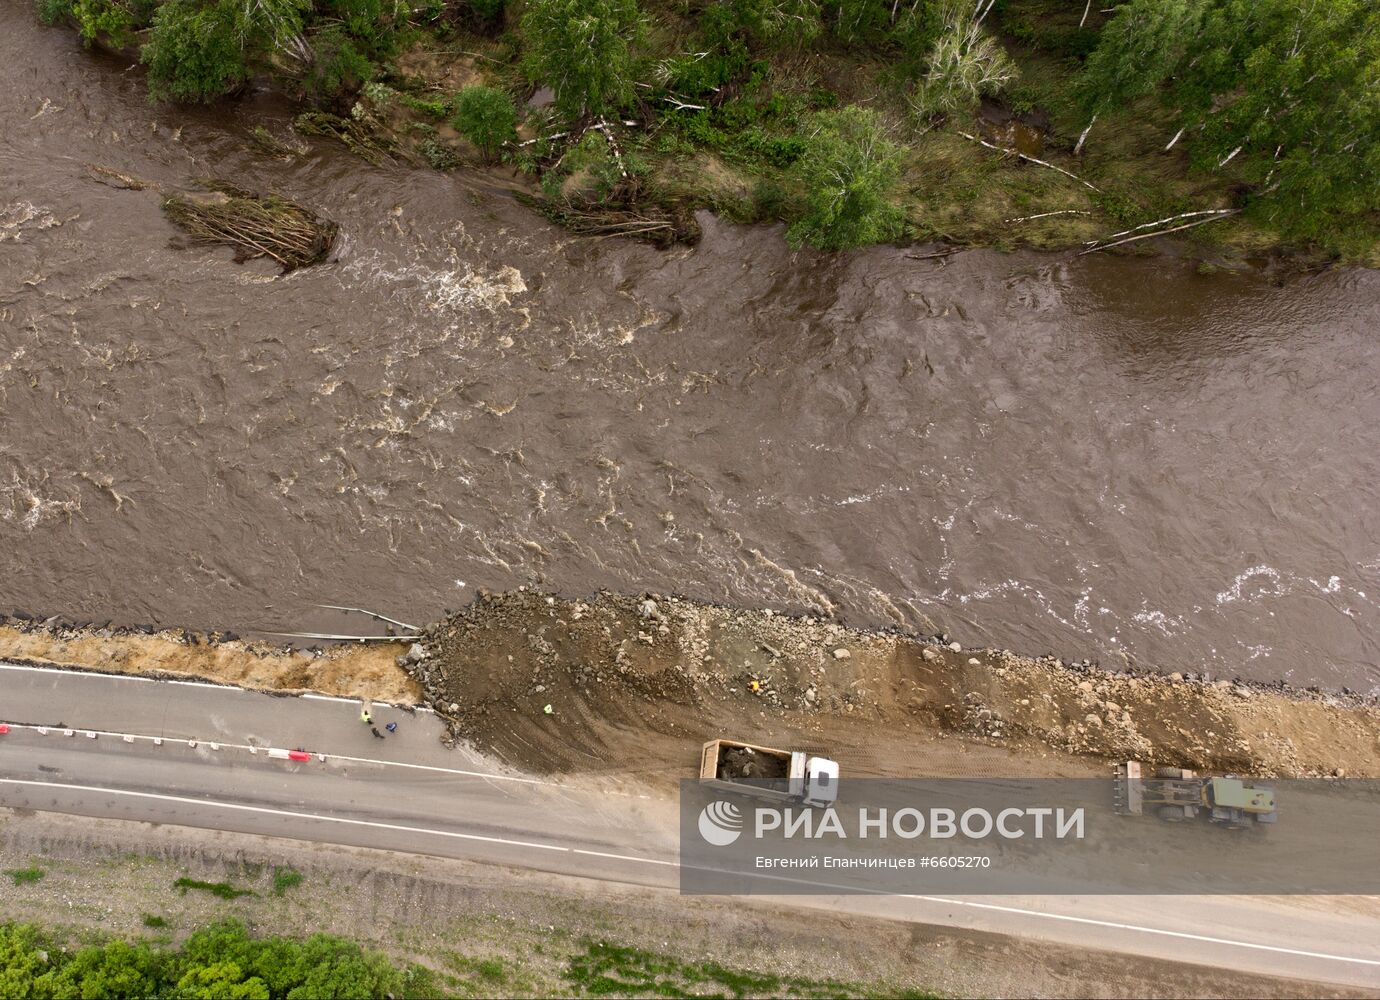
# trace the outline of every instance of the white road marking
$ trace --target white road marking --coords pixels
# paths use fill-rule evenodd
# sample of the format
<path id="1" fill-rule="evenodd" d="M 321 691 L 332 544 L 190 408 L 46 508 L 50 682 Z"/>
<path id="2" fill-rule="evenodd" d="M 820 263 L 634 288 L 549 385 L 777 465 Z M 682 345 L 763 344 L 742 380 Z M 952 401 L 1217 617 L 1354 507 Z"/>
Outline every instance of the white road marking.
<path id="1" fill-rule="evenodd" d="M 572 853 L 617 860 L 627 861 L 661 866 L 680 867 L 679 862 L 642 857 L 632 856 L 574 848 Z"/>
<path id="2" fill-rule="evenodd" d="M 0 778 L 0 783 L 74 790 L 144 798 L 311 820 L 426 834 L 571 854 L 579 854 L 650 865 L 680 867 L 676 862 L 470 834 L 339 817 L 334 817 L 203 799 L 53 782 Z M 1059 921 L 1298 957 L 1375 967 L 1380 966 L 1380 960 L 1312 951 L 1097 919 L 966 900 L 910 894 L 898 894 L 903 898 L 967 908 L 1000 912 L 1032 918 Z M 752 873 L 752 877 L 799 884 L 845 892 L 856 892 L 856 887 Z M 878 890 L 877 895 L 889 895 Z"/>
<path id="3" fill-rule="evenodd" d="M 340 754 L 325 752 L 325 758 L 355 763 L 372 764 L 388 767 L 398 767 L 438 772 L 460 776 L 549 787 L 564 787 L 557 783 L 523 776 L 482 772 L 405 762 L 356 757 Z M 162 738 L 141 734 L 129 734 L 100 730 L 87 731 L 83 730 L 84 734 L 93 737 L 99 736 L 118 737 L 125 743 L 143 740 L 158 743 Z M 246 750 L 252 753 L 271 748 L 246 744 L 234 744 L 218 742 L 211 745 L 215 748 Z M 31 730 L 45 735 L 49 727 L 18 723 L 9 723 L 11 730 Z M 197 741 L 189 740 L 188 745 L 194 746 Z"/>
<path id="4" fill-rule="evenodd" d="M 273 815 L 285 817 L 440 836 L 571 854 L 571 848 L 561 846 L 380 822 L 299 812 L 213 800 L 84 785 L 5 778 L 0 778 L 0 783 L 65 789 L 123 796 L 147 798 L 199 806 L 208 806 L 224 809 Z"/>

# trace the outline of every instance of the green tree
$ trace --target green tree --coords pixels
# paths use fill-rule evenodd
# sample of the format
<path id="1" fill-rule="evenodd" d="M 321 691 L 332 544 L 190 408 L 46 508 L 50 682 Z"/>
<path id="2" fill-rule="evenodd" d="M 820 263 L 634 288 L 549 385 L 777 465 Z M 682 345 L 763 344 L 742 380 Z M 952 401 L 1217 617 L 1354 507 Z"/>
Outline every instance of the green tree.
<path id="1" fill-rule="evenodd" d="M 806 244 L 825 250 L 838 250 L 891 240 L 901 235 L 904 214 L 887 199 L 891 189 L 900 176 L 902 149 L 888 138 L 878 115 L 873 111 L 853 105 L 840 110 L 816 113 L 807 149 L 795 166 L 795 176 L 805 191 L 804 212 L 787 230 L 787 239 L 794 248 Z"/>
<path id="2" fill-rule="evenodd" d="M 999 92 L 1016 74 L 1016 68 L 1000 43 L 985 29 L 968 0 L 945 0 L 937 12 L 937 23 L 941 26 L 927 59 L 928 66 L 912 98 L 912 109 L 922 118 L 951 113 L 976 105 L 981 97 Z M 916 30 L 925 31 L 921 24 Z"/>
<path id="3" fill-rule="evenodd" d="M 516 139 L 517 112 L 512 99 L 505 91 L 492 87 L 477 85 L 464 88 L 455 99 L 452 123 L 457 130 L 489 156 L 493 156 L 503 144 Z"/>
<path id="4" fill-rule="evenodd" d="M 150 37 L 142 52 L 142 61 L 147 65 L 150 93 L 156 98 L 195 102 L 209 102 L 242 86 L 249 79 L 249 68 L 242 40 L 243 36 L 234 8 L 229 4 L 206 3 L 201 0 L 170 0 L 155 12 Z"/>
<path id="5" fill-rule="evenodd" d="M 130 42 L 133 32 L 147 24 L 159 0 L 36 0 L 40 16 L 46 23 L 53 23 L 64 18 L 74 21 L 84 41 L 88 44 L 102 40 L 116 48 L 121 48 Z"/>
<path id="6" fill-rule="evenodd" d="M 1087 114 L 1094 115 L 1108 108 L 1121 107 L 1138 98 L 1154 93 L 1183 62 L 1200 31 L 1209 0 L 1132 0 L 1121 5 L 1103 29 L 1098 45 L 1089 56 L 1075 87 L 1075 94 Z"/>
<path id="7" fill-rule="evenodd" d="M 643 17 L 635 0 L 532 0 L 523 16 L 520 29 L 527 48 L 527 72 L 531 78 L 552 88 L 557 108 L 572 116 L 588 113 L 598 115 L 629 103 L 634 97 L 635 51 L 646 34 Z"/>
<path id="8" fill-rule="evenodd" d="M 1292 236 L 1336 249 L 1359 248 L 1372 228 L 1371 216 L 1380 210 L 1380 19 L 1380 8 L 1366 0 L 1135 0 L 1120 7 L 1104 31 L 1079 88 L 1090 108 L 1102 93 L 1107 103 L 1153 92 L 1176 111 L 1178 135 L 1186 137 L 1191 164 L 1205 172 L 1230 171 L 1251 187 L 1246 209 Z"/>

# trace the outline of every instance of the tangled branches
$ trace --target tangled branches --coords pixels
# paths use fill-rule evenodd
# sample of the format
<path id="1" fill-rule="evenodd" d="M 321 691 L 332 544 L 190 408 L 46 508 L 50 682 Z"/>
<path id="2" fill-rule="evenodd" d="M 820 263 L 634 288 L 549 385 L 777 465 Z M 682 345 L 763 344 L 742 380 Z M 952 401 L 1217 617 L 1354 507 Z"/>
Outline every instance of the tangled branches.
<path id="1" fill-rule="evenodd" d="M 237 260 L 242 261 L 267 256 L 278 262 L 287 271 L 319 262 L 329 253 L 338 231 L 337 224 L 316 216 L 301 206 L 272 194 L 260 196 L 222 184 L 209 183 L 207 194 L 170 195 L 163 203 L 164 210 L 172 221 L 188 232 L 196 243 L 230 245 L 237 249 Z"/>

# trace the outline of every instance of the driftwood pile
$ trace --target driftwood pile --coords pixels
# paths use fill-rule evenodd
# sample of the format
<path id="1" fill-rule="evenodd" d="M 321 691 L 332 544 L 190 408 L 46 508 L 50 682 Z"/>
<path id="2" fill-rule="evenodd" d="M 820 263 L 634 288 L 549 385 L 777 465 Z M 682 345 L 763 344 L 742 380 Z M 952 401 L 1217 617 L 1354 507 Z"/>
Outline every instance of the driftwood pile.
<path id="1" fill-rule="evenodd" d="M 211 182 L 206 193 L 175 194 L 166 198 L 163 204 L 164 212 L 197 243 L 230 245 L 236 249 L 238 262 L 265 256 L 277 261 L 286 272 L 319 262 L 330 252 L 338 231 L 335 223 L 317 216 L 302 206 L 272 194 L 261 196 L 226 185 Z"/>
<path id="2" fill-rule="evenodd" d="M 587 236 L 613 236 L 628 237 L 651 243 L 664 249 L 679 243 L 693 243 L 700 237 L 699 226 L 687 212 L 675 213 L 656 208 L 637 210 L 615 206 L 582 208 L 556 202 L 532 199 L 528 202 L 551 221 L 578 235 Z"/>

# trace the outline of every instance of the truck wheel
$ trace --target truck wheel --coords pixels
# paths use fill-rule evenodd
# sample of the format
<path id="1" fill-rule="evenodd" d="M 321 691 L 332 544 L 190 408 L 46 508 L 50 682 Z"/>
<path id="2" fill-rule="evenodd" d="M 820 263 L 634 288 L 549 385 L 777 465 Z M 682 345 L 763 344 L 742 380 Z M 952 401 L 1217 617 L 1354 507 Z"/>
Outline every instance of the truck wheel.
<path id="1" fill-rule="evenodd" d="M 1156 769 L 1155 774 L 1155 779 L 1168 780 L 1184 780 L 1183 769 L 1174 767 L 1161 767 Z"/>
<path id="2" fill-rule="evenodd" d="M 1183 821 L 1185 817 L 1182 808 L 1170 806 L 1161 806 L 1158 810 L 1157 814 L 1160 819 L 1166 822 L 1177 823 Z"/>

